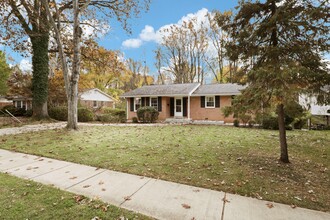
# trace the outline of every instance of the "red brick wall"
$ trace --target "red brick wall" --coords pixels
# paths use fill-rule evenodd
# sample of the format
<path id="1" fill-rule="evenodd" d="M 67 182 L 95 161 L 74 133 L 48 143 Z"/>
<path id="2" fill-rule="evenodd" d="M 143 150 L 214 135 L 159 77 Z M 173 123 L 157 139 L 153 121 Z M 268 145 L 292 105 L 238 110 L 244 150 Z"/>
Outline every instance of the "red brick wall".
<path id="1" fill-rule="evenodd" d="M 224 117 L 222 112 L 221 109 L 226 106 L 230 106 L 231 104 L 231 97 L 229 96 L 220 96 L 220 108 L 201 108 L 201 100 L 200 102 L 201 97 L 191 97 L 191 111 L 190 115 L 193 120 L 204 120 L 219 121 L 223 121 L 227 123 L 232 123 L 234 119 L 232 116 L 227 118 Z"/>
<path id="2" fill-rule="evenodd" d="M 81 107 L 82 106 L 90 108 L 94 108 L 94 101 L 86 100 L 80 100 Z M 102 101 L 104 102 L 98 101 L 98 105 L 97 108 L 104 107 L 108 107 L 112 108 L 114 107 L 114 103 L 112 102 L 108 102 Z"/>

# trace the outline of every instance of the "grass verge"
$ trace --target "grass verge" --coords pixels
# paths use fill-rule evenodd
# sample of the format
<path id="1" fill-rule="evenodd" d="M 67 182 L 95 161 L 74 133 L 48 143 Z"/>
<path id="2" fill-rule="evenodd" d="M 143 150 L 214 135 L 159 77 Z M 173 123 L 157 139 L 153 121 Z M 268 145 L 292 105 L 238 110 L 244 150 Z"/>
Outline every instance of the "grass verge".
<path id="1" fill-rule="evenodd" d="M 100 219 L 152 219 L 142 215 L 119 208 L 99 201 L 90 199 L 82 196 L 62 191 L 58 189 L 31 181 L 25 180 L 11 176 L 7 174 L 0 173 L 0 219 L 84 219 L 89 220 L 97 217 Z"/>
<path id="2" fill-rule="evenodd" d="M 326 211 L 330 211 L 330 193 L 328 189 L 330 184 L 329 167 L 329 155 L 330 131 L 288 131 L 287 135 L 291 164 L 283 164 L 278 162 L 279 154 L 278 131 L 215 126 L 183 126 L 175 125 L 173 126 L 149 127 L 81 127 L 80 131 L 70 132 L 63 130 L 57 130 L 1 137 L 1 148 L 80 163 L 129 173 L 151 177 L 243 195 L 312 209 Z"/>

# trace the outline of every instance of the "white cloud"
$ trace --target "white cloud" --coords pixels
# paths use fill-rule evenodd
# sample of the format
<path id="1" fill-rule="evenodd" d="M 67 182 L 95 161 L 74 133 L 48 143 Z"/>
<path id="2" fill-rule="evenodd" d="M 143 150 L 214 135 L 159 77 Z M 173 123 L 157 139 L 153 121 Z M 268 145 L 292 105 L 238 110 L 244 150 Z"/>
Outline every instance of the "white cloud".
<path id="1" fill-rule="evenodd" d="M 144 42 L 152 42 L 161 43 L 163 36 L 167 33 L 163 31 L 169 28 L 173 25 L 177 26 L 181 26 L 186 22 L 190 20 L 195 19 L 196 29 L 200 28 L 202 24 L 205 25 L 209 25 L 207 15 L 208 11 L 209 12 L 206 8 L 202 8 L 202 9 L 198 11 L 195 13 L 190 13 L 182 17 L 177 23 L 173 24 L 167 24 L 161 27 L 156 31 L 155 31 L 154 27 L 150 26 L 151 25 L 146 25 L 139 35 L 139 38 L 134 38 L 126 40 L 122 43 L 122 46 L 126 48 L 139 48 L 142 44 Z"/>
<path id="2" fill-rule="evenodd" d="M 199 26 L 203 23 L 208 23 L 207 13 L 209 12 L 208 9 L 204 8 L 201 9 L 195 13 L 190 13 L 185 16 L 184 16 L 178 21 L 177 25 L 181 25 L 180 26 L 185 22 L 187 22 L 191 20 L 196 19 L 196 23 L 198 27 Z"/>
<path id="3" fill-rule="evenodd" d="M 22 59 L 19 65 L 19 68 L 24 72 L 32 72 L 32 62 L 31 64 L 30 60 L 26 59 Z"/>
<path id="4" fill-rule="evenodd" d="M 138 48 L 142 45 L 143 41 L 140 39 L 138 39 L 134 38 L 136 39 L 131 39 L 125 40 L 122 44 L 123 47 L 128 48 Z"/>
<path id="5" fill-rule="evenodd" d="M 159 31 L 155 32 L 154 28 L 152 26 L 148 25 L 146 25 L 144 29 L 141 32 L 139 36 L 142 41 L 152 41 L 159 42 L 161 41 L 161 37 Z"/>

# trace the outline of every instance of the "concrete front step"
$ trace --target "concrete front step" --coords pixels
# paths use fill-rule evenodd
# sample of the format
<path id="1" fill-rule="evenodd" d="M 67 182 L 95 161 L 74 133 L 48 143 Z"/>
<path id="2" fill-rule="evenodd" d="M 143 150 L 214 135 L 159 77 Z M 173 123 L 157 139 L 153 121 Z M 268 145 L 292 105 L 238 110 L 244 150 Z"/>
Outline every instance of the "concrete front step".
<path id="1" fill-rule="evenodd" d="M 176 118 L 167 118 L 165 121 L 165 123 L 176 124 L 191 124 L 192 122 L 192 120 L 187 118 L 178 118 L 174 117 Z"/>
<path id="2" fill-rule="evenodd" d="M 202 120 L 194 120 L 186 118 L 167 118 L 165 121 L 165 123 L 174 124 L 197 124 L 204 125 L 223 125 L 225 124 L 224 121 L 220 121 Z"/>

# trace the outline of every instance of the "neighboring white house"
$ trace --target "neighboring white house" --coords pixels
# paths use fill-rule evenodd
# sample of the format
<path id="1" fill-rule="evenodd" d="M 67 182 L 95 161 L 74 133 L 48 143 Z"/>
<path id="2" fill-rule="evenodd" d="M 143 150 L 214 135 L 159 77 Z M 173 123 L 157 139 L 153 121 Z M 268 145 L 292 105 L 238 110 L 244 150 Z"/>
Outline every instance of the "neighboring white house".
<path id="1" fill-rule="evenodd" d="M 85 106 L 88 107 L 95 108 L 106 107 L 115 108 L 115 99 L 109 95 L 100 90 L 96 88 L 94 88 L 85 91 L 79 94 L 79 96 L 80 104 Z"/>
<path id="2" fill-rule="evenodd" d="M 330 116 L 330 105 L 321 105 L 317 104 L 317 100 L 315 96 L 310 97 L 305 95 L 301 95 L 300 97 L 299 95 L 299 104 L 305 109 L 309 111 L 313 115 L 326 116 Z"/>

